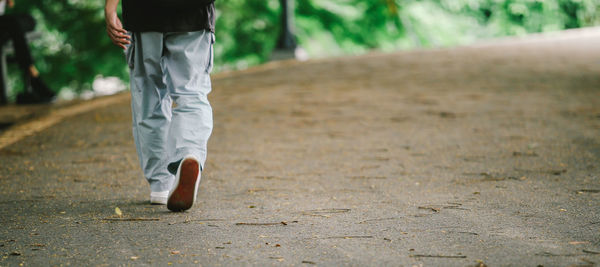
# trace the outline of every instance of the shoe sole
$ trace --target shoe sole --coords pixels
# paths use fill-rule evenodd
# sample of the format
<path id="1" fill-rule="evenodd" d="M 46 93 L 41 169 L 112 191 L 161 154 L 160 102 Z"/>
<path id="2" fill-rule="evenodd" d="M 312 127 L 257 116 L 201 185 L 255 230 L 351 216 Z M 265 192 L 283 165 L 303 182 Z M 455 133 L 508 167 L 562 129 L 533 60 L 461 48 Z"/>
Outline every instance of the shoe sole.
<path id="1" fill-rule="evenodd" d="M 177 175 L 179 178 L 176 182 L 175 188 L 168 198 L 167 207 L 169 210 L 177 212 L 184 211 L 191 208 L 194 202 L 197 188 L 197 183 L 199 171 L 200 170 L 198 160 L 187 158 L 182 162 Z"/>
<path id="2" fill-rule="evenodd" d="M 164 205 L 167 203 L 163 200 L 151 200 L 150 205 Z"/>

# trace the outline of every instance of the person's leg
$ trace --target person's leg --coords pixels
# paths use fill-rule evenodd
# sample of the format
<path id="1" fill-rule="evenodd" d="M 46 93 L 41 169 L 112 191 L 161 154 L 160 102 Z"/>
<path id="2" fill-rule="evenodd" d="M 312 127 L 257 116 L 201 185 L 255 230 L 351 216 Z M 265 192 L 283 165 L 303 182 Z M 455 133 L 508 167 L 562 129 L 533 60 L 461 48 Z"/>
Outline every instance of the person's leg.
<path id="1" fill-rule="evenodd" d="M 32 29 L 35 24 L 35 21 L 31 26 L 33 19 L 31 16 L 25 15 L 4 15 L 0 17 L 0 30 L 8 33 L 13 43 L 18 64 L 24 72 L 31 74 L 32 70 L 33 62 L 28 44 L 25 38 L 25 32 Z M 33 72 L 37 72 L 34 66 Z"/>
<path id="2" fill-rule="evenodd" d="M 170 164 L 170 172 L 174 170 L 176 174 L 174 184 L 168 199 L 167 208 L 173 211 L 181 211 L 189 209 L 195 201 L 200 179 L 200 173 L 206 160 L 207 148 L 207 143 L 212 131 L 212 110 L 207 97 L 211 90 L 211 84 L 209 75 L 212 64 L 212 45 L 214 38 L 212 32 L 200 31 L 201 32 L 173 33 L 166 34 L 163 67 L 166 82 L 169 86 L 169 93 L 175 104 L 168 136 L 170 152 L 170 161 L 175 163 Z"/>
<path id="3" fill-rule="evenodd" d="M 171 118 L 171 100 L 163 80 L 163 72 L 161 66 L 161 60 L 163 53 L 163 34 L 155 32 L 144 32 L 142 33 L 134 33 L 132 37 L 132 44 L 126 51 L 130 73 L 133 121 L 133 134 L 142 170 L 151 187 L 152 193 L 169 192 L 174 176 L 167 171 L 168 156 L 166 146 L 166 140 Z M 165 204 L 167 195 L 164 200 Z"/>
<path id="4" fill-rule="evenodd" d="M 17 61 L 24 74 L 25 91 L 17 96 L 17 103 L 25 104 L 26 103 L 35 103 L 48 102 L 52 100 L 55 94 L 44 82 L 39 76 L 39 72 L 34 64 L 28 44 L 25 38 L 25 33 L 34 29 L 35 25 L 35 21 L 30 15 L 24 14 L 17 14 L 15 15 L 6 15 L 0 16 L 0 31 L 8 33 L 13 44 Z M 29 90 L 33 88 L 33 93 Z"/>
<path id="5" fill-rule="evenodd" d="M 213 124 L 211 107 L 207 97 L 211 90 L 210 71 L 212 67 L 212 55 L 213 33 L 206 31 L 184 33 L 166 33 L 165 44 L 164 67 L 166 81 L 169 86 L 169 93 L 175 104 L 172 114 L 172 120 L 169 131 L 170 161 L 175 162 L 187 155 L 192 155 L 198 159 L 202 168 L 205 162 L 207 153 L 207 143 L 212 131 Z"/>

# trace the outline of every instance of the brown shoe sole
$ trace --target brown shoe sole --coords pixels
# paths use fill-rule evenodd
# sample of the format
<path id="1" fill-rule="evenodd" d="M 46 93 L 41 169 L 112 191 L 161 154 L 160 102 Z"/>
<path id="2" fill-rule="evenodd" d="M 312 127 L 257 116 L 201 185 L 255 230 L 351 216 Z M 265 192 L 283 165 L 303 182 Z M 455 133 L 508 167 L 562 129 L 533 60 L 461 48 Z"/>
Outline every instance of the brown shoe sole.
<path id="1" fill-rule="evenodd" d="M 167 208 L 172 211 L 178 212 L 180 211 L 184 211 L 192 207 L 194 201 L 196 186 L 196 182 L 198 178 L 199 170 L 199 164 L 196 160 L 190 159 L 185 159 L 182 163 L 180 167 L 180 174 L 178 183 L 175 189 L 170 196 L 167 203 Z"/>

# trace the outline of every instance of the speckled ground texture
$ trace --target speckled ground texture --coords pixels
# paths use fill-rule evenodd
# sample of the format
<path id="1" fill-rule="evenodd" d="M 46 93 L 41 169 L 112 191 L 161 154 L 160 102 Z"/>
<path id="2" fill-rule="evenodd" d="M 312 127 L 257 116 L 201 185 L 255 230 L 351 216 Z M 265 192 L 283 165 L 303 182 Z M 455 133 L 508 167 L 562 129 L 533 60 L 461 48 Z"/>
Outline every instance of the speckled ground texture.
<path id="1" fill-rule="evenodd" d="M 108 107 L 71 117 L 52 127 L 0 150 L 0 266 L 96 265 L 313 266 L 549 266 L 594 266 L 600 263 L 600 30 L 594 29 L 554 36 L 492 42 L 467 47 L 326 59 L 239 72 L 214 78 L 212 101 L 216 124 L 209 145 L 209 156 L 195 207 L 184 213 L 169 213 L 165 206 L 149 206 L 149 187 L 140 172 L 131 134 L 130 108 L 127 100 Z"/>

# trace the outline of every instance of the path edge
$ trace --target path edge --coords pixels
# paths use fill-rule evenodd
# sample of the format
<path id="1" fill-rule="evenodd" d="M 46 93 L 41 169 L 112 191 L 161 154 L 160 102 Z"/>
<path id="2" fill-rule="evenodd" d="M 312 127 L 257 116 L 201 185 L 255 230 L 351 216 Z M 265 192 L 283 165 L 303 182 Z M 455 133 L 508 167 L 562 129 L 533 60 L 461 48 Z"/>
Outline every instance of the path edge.
<path id="1" fill-rule="evenodd" d="M 36 134 L 62 121 L 67 118 L 93 110 L 126 101 L 130 99 L 129 91 L 126 92 L 94 99 L 54 110 L 51 111 L 44 115 L 26 122 L 10 127 L 0 135 L 0 150 L 5 148 L 29 136 Z"/>

